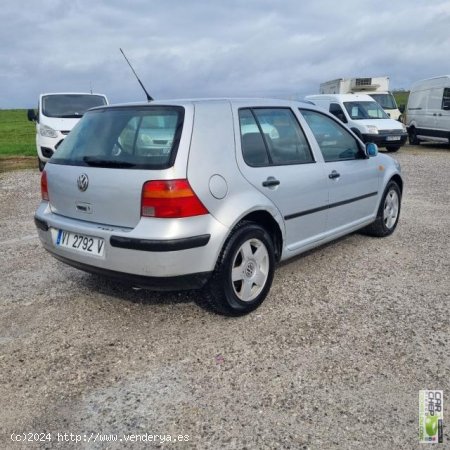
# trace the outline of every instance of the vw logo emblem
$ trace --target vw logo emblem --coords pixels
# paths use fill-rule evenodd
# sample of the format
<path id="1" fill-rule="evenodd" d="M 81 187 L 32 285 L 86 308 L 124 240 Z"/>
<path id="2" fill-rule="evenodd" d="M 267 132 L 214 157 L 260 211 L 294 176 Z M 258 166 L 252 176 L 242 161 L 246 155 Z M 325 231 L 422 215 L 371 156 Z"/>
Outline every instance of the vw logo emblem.
<path id="1" fill-rule="evenodd" d="M 88 176 L 85 174 L 81 174 L 77 179 L 77 184 L 80 191 L 86 191 L 87 187 L 88 189 L 89 181 Z"/>

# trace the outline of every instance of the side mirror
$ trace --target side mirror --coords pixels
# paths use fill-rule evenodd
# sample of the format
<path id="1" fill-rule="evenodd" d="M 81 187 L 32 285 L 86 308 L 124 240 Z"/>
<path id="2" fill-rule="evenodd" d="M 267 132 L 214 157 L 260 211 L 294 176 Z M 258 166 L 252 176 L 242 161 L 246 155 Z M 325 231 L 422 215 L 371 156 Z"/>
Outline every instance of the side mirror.
<path id="1" fill-rule="evenodd" d="M 28 120 L 31 121 L 37 121 L 37 117 L 36 113 L 34 109 L 28 109 L 27 114 Z"/>
<path id="2" fill-rule="evenodd" d="M 402 115 L 405 111 L 405 105 L 403 104 L 401 105 L 399 105 L 398 108 L 401 114 L 402 112 Z"/>
<path id="3" fill-rule="evenodd" d="M 442 105 L 442 109 L 445 110 L 450 110 L 450 100 L 444 100 Z"/>
<path id="4" fill-rule="evenodd" d="M 366 143 L 365 148 L 366 146 L 366 152 L 369 157 L 373 157 L 377 156 L 378 152 L 378 147 L 375 143 L 369 142 L 370 143 Z"/>

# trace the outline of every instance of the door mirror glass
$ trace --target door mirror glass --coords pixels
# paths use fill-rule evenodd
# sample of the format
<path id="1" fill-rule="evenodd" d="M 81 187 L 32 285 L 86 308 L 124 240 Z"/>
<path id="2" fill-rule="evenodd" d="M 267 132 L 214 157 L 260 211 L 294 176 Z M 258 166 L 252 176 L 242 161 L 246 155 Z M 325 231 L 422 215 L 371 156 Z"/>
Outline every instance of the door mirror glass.
<path id="1" fill-rule="evenodd" d="M 370 143 L 366 143 L 366 152 L 369 157 L 373 157 L 377 156 L 378 152 L 378 147 L 375 143 L 369 142 Z"/>
<path id="2" fill-rule="evenodd" d="M 28 109 L 27 114 L 28 120 L 31 121 L 37 121 L 37 117 L 36 113 L 34 109 Z"/>

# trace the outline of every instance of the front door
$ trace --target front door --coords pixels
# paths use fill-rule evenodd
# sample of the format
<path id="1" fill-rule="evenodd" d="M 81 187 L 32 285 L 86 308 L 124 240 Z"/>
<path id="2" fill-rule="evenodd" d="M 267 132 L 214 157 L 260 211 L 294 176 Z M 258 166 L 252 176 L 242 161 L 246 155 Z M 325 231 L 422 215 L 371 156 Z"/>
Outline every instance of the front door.
<path id="1" fill-rule="evenodd" d="M 324 158 L 329 192 L 328 214 L 326 228 L 327 233 L 340 232 L 367 220 L 376 213 L 379 185 L 379 170 L 381 169 L 373 158 L 367 158 L 361 145 L 348 130 L 337 121 L 317 111 L 302 109 L 301 113 L 312 130 Z"/>

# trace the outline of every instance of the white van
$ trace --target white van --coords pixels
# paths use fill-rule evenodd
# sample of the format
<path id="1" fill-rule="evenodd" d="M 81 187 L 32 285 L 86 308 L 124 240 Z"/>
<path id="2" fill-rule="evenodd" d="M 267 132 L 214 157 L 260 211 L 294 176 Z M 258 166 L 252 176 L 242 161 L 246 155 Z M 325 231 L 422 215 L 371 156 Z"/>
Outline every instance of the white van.
<path id="1" fill-rule="evenodd" d="M 101 94 L 77 93 L 47 93 L 40 95 L 37 114 L 33 109 L 28 110 L 28 120 L 36 122 L 36 144 L 39 163 L 39 169 L 42 171 L 46 163 L 57 149 L 66 136 L 80 119 L 87 110 L 93 107 L 107 105 L 108 101 L 105 95 Z"/>
<path id="2" fill-rule="evenodd" d="M 387 151 L 392 152 L 398 151 L 401 146 L 405 144 L 407 137 L 406 127 L 401 123 L 390 118 L 377 102 L 370 96 L 366 94 L 338 94 L 330 95 L 324 94 L 322 95 L 310 95 L 305 97 L 305 99 L 326 110 L 333 114 L 344 123 L 364 142 L 374 142 L 380 147 L 385 147 Z"/>
<path id="3" fill-rule="evenodd" d="M 420 81 L 413 85 L 408 100 L 406 111 L 406 118 L 405 122 L 408 128 L 409 140 L 411 144 L 418 144 L 422 141 L 435 141 L 439 142 L 450 143 L 450 75 L 445 75 Z"/>

